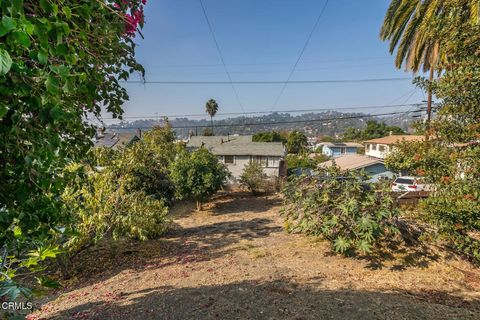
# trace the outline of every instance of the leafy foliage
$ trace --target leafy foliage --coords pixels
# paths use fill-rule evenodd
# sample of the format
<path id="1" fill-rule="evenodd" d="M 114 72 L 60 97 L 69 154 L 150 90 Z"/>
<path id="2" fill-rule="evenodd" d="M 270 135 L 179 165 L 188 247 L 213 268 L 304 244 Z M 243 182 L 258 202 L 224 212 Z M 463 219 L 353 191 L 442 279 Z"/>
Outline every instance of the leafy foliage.
<path id="1" fill-rule="evenodd" d="M 286 156 L 287 166 L 288 169 L 301 168 L 306 168 L 315 169 L 319 166 L 317 165 L 328 160 L 328 156 L 321 154 L 315 154 L 312 158 L 309 153 L 303 152 L 298 154 L 289 154 Z"/>
<path id="2" fill-rule="evenodd" d="M 267 179 L 267 175 L 266 175 L 260 162 L 252 161 L 245 165 L 245 167 L 240 177 L 240 184 L 248 188 L 255 196 L 258 192 L 266 187 Z"/>
<path id="3" fill-rule="evenodd" d="M 136 29 L 143 26 L 143 0 L 121 1 L 117 4 L 110 1 L 88 0 L 74 1 L 70 0 L 32 1 L 0 1 L 1 20 L 0 25 L 0 182 L 0 248 L 5 248 L 9 253 L 6 259 L 13 261 L 23 261 L 29 252 L 49 247 L 49 243 L 59 237 L 61 226 L 69 223 L 71 217 L 66 212 L 60 196 L 70 182 L 81 178 L 78 173 L 64 170 L 70 163 L 81 161 L 90 148 L 94 129 L 85 121 L 85 116 L 100 116 L 102 107 L 116 118 L 122 115 L 121 105 L 129 97 L 118 80 L 126 80 L 133 71 L 143 73 L 143 69 L 135 60 L 135 45 L 132 38 Z M 13 276 L 0 275 L 0 281 L 10 282 Z"/>
<path id="4" fill-rule="evenodd" d="M 380 123 L 374 120 L 367 121 L 367 126 L 363 129 L 358 129 L 350 127 L 345 132 L 343 136 L 343 140 L 348 141 L 360 141 L 378 138 L 386 136 L 392 134 L 396 135 L 401 134 L 406 134 L 400 127 L 394 126 L 387 126 L 384 122 Z"/>
<path id="5" fill-rule="evenodd" d="M 477 143 L 480 136 L 480 53 L 480 25 L 470 21 L 469 10 L 464 0 L 445 2 L 453 14 L 437 16 L 435 24 L 435 36 L 441 40 L 442 50 L 447 58 L 440 67 L 445 70 L 441 77 L 433 82 L 424 80 L 418 81 L 423 88 L 431 89 L 441 101 L 437 115 L 429 126 L 430 141 L 422 143 L 399 145 L 395 152 L 385 160 L 389 167 L 407 168 L 423 175 L 433 184 L 435 191 L 421 206 L 420 217 L 426 217 L 429 222 L 438 227 L 439 235 L 476 261 L 480 261 L 480 230 L 478 222 L 480 213 L 478 192 L 480 177 L 480 148 Z"/>
<path id="6" fill-rule="evenodd" d="M 254 142 L 286 142 L 286 139 L 279 133 L 275 131 L 267 131 L 265 132 L 260 132 L 253 135 L 252 140 Z"/>
<path id="7" fill-rule="evenodd" d="M 193 152 L 181 151 L 171 166 L 171 178 L 175 186 L 177 198 L 179 199 L 194 198 L 197 202 L 197 208 L 200 209 L 202 203 L 209 197 L 214 194 L 225 185 L 226 180 L 229 176 L 229 172 L 224 164 L 220 163 L 217 157 L 204 148 L 201 148 Z"/>
<path id="8" fill-rule="evenodd" d="M 307 137 L 301 132 L 297 130 L 292 130 L 288 135 L 286 143 L 286 146 L 288 153 L 298 153 L 302 151 L 304 151 L 308 144 Z"/>
<path id="9" fill-rule="evenodd" d="M 321 236 L 330 241 L 334 250 L 340 253 L 346 253 L 357 251 L 368 254 L 376 244 L 384 237 L 396 233 L 395 219 L 399 213 L 386 187 L 378 191 L 366 187 L 362 182 L 363 175 L 353 171 L 341 173 L 336 166 L 320 172 L 318 177 L 309 178 L 301 177 L 296 177 L 288 182 L 283 192 L 285 200 L 285 206 L 283 211 L 286 221 L 285 225 L 289 232 L 301 232 L 312 235 Z"/>

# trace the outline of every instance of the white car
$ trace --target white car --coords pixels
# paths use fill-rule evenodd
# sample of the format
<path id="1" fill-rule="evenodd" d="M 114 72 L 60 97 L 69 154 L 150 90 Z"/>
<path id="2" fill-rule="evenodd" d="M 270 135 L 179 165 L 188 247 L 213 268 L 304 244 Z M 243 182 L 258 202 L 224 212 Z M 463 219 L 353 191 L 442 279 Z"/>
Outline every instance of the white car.
<path id="1" fill-rule="evenodd" d="M 392 186 L 392 191 L 397 192 L 418 191 L 424 191 L 426 186 L 422 178 L 411 176 L 400 176 L 393 181 Z"/>

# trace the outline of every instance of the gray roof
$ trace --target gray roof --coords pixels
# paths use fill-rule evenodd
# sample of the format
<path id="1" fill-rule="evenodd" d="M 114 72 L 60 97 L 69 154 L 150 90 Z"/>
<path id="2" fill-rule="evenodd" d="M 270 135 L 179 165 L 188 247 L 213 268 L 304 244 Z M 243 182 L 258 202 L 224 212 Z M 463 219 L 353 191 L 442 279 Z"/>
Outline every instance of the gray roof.
<path id="1" fill-rule="evenodd" d="M 327 168 L 331 166 L 335 163 L 342 171 L 360 169 L 368 167 L 372 165 L 379 164 L 383 164 L 382 160 L 375 158 L 357 154 L 352 154 L 346 155 L 319 164 L 319 167 Z"/>
<path id="2" fill-rule="evenodd" d="M 115 149 L 120 146 L 123 145 L 130 143 L 132 140 L 136 139 L 137 135 L 135 132 L 126 132 L 122 133 L 112 132 L 107 132 L 102 136 L 97 137 L 95 141 L 94 142 L 94 147 L 102 147 L 113 148 Z"/>
<path id="3" fill-rule="evenodd" d="M 286 153 L 282 143 L 280 142 L 252 142 L 252 136 L 192 136 L 187 144 L 187 148 L 200 148 L 202 145 L 215 155 L 233 155 L 272 156 L 284 157 Z"/>

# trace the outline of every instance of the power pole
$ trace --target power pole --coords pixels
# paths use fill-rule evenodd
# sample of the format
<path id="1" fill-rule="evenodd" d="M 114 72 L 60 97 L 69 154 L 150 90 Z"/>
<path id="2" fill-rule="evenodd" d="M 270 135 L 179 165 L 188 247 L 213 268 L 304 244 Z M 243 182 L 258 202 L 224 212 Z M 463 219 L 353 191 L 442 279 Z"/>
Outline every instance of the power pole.
<path id="1" fill-rule="evenodd" d="M 432 109 L 432 94 L 433 96 L 431 85 L 433 81 L 434 72 L 434 68 L 432 65 L 430 68 L 430 72 L 429 76 L 430 86 L 428 90 L 427 107 L 427 116 L 426 125 L 425 138 L 428 142 L 429 139 L 430 133 L 430 125 Z"/>

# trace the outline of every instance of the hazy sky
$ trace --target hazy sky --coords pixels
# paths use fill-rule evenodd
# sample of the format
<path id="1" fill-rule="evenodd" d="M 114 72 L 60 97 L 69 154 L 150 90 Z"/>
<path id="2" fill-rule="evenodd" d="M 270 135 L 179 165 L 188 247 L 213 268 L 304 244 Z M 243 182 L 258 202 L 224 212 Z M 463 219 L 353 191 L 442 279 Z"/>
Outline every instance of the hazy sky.
<path id="1" fill-rule="evenodd" d="M 286 80 L 326 0 L 204 0 L 205 7 L 232 78 L 236 81 Z M 395 68 L 387 44 L 379 40 L 378 34 L 389 0 L 330 0 L 305 52 L 290 80 L 319 80 L 411 77 L 411 74 Z M 138 61 L 146 68 L 146 80 L 177 81 L 224 81 L 228 80 L 198 0 L 149 0 L 146 7 L 146 24 L 142 32 L 145 38 L 136 37 Z M 317 108 L 358 107 L 422 102 L 423 93 L 408 81 L 389 82 L 314 84 L 289 84 L 280 99 L 275 110 Z M 213 97 L 220 105 L 220 112 L 242 112 L 230 84 L 200 85 L 143 84 L 130 83 L 125 85 L 130 95 L 130 101 L 125 104 L 125 116 L 171 115 L 203 113 L 206 100 Z M 265 85 L 237 84 L 236 88 L 245 111 L 270 111 L 283 85 Z M 401 111 L 410 109 L 405 107 L 401 109 L 390 108 L 378 109 L 377 112 Z M 136 75 L 130 79 L 138 80 Z"/>

